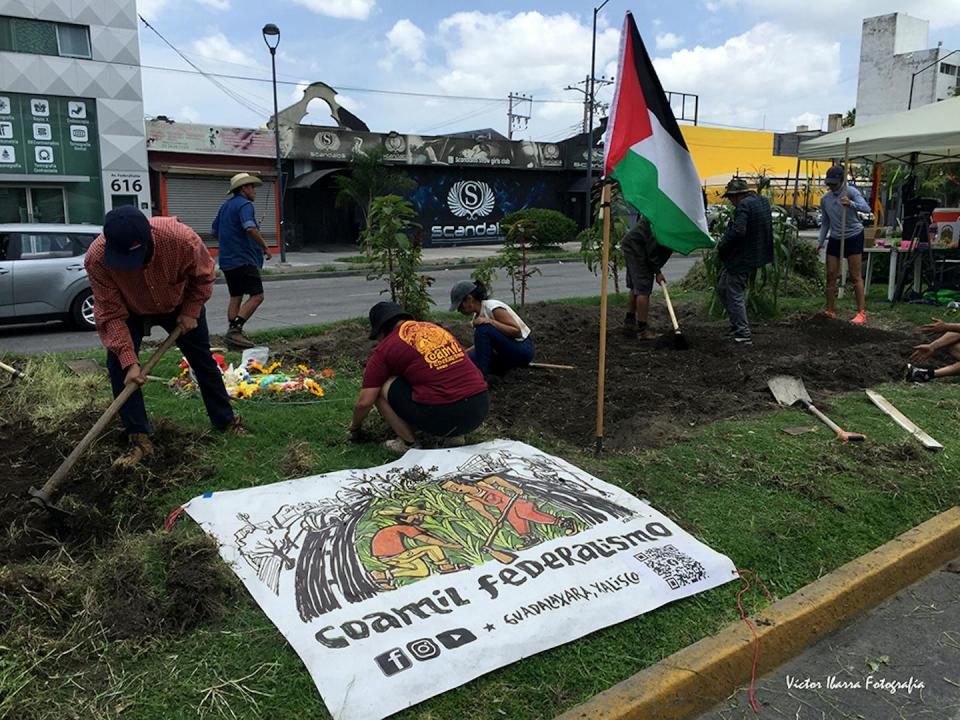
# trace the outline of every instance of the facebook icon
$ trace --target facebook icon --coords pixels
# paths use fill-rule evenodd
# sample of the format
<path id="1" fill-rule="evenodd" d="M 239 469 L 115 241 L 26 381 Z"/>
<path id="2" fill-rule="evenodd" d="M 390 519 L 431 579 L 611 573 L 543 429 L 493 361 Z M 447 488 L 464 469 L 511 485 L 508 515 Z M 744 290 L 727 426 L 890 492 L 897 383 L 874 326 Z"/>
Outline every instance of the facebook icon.
<path id="1" fill-rule="evenodd" d="M 400 648 L 393 648 L 387 652 L 375 657 L 375 661 L 385 676 L 391 676 L 410 668 L 412 666 L 412 662 Z"/>

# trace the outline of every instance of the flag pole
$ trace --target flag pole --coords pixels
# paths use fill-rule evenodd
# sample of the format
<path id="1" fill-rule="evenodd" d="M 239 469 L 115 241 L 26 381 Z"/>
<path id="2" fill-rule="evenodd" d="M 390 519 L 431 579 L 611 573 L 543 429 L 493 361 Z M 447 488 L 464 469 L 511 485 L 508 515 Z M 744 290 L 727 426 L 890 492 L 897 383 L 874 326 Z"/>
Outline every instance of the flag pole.
<path id="1" fill-rule="evenodd" d="M 840 250 L 841 281 L 837 296 L 842 299 L 844 294 L 847 277 L 847 265 L 844 261 L 846 216 L 847 210 L 847 205 L 841 205 L 841 227 Z M 847 185 L 849 170 L 849 145 L 850 141 L 848 136 L 845 141 L 844 164 L 844 175 L 842 187 L 845 196 L 847 196 Z"/>
<path id="2" fill-rule="evenodd" d="M 600 208 L 603 215 L 603 225 L 601 271 L 600 333 L 599 342 L 599 360 L 597 394 L 596 437 L 596 445 L 595 449 L 598 454 L 603 451 L 605 375 L 607 320 L 607 293 L 609 266 L 609 245 L 611 218 L 610 213 L 611 184 L 608 180 L 604 180 L 602 187 Z"/>

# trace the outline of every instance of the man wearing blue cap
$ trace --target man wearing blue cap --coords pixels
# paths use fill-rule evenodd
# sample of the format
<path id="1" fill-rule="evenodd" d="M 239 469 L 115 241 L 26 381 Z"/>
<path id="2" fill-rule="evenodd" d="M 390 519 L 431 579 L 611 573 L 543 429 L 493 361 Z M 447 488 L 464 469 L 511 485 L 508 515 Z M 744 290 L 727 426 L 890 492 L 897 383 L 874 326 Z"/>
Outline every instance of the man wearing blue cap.
<path id="1" fill-rule="evenodd" d="M 197 234 L 174 217 L 146 217 L 135 207 L 123 206 L 107 212 L 102 233 L 91 245 L 84 259 L 94 298 L 96 327 L 102 343 L 108 352 L 107 365 L 115 398 L 130 381 L 142 386 L 147 380 L 141 371 L 138 354 L 142 339 L 155 324 L 170 332 L 178 325 L 183 329 L 177 344 L 195 374 L 209 418 L 216 429 L 244 433 L 240 418 L 234 415 L 219 369 L 211 354 L 204 305 L 211 295 L 215 278 L 213 259 Z M 153 453 L 150 430 L 142 393 L 138 390 L 121 408 L 119 414 L 130 445 L 129 451 L 116 462 L 132 467 Z"/>

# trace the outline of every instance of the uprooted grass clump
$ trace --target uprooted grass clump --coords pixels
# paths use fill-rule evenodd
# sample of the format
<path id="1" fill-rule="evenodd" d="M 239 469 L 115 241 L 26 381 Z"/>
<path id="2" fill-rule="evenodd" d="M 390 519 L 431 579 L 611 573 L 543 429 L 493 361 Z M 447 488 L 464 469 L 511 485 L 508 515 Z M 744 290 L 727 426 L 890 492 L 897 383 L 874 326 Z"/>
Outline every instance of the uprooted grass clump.
<path id="1" fill-rule="evenodd" d="M 105 407 L 109 394 L 109 383 L 106 372 L 78 375 L 72 372 L 58 359 L 48 356 L 40 356 L 18 365 L 25 375 L 12 382 L 3 390 L 3 401 L 0 405 L 0 424 L 16 421 L 20 423 L 27 422 L 46 432 L 55 431 L 76 416 L 90 411 L 96 407 Z"/>

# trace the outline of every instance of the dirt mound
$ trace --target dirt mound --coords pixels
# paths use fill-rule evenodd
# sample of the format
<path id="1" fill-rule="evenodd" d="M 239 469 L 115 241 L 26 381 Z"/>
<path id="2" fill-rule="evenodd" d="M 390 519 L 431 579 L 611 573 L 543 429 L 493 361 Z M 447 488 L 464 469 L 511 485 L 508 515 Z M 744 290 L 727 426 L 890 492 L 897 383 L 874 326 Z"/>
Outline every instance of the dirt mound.
<path id="1" fill-rule="evenodd" d="M 747 416 L 776 407 L 765 383 L 772 375 L 787 374 L 802 377 L 814 399 L 822 402 L 832 393 L 867 387 L 898 378 L 900 363 L 916 340 L 906 334 L 815 317 L 760 324 L 754 328 L 753 346 L 735 346 L 726 336 L 726 322 L 704 322 L 697 307 L 680 307 L 680 322 L 691 349 L 674 352 L 668 334 L 651 343 L 621 337 L 622 308 L 611 308 L 608 323 L 605 422 L 606 446 L 612 449 L 661 446 L 673 442 L 696 427 L 718 419 Z M 599 321 L 596 307 L 539 303 L 526 306 L 522 316 L 533 329 L 537 361 L 577 366 L 575 371 L 525 369 L 509 374 L 491 387 L 492 405 L 486 426 L 504 436 L 522 438 L 544 435 L 582 447 L 592 446 L 594 434 Z M 340 327 L 324 337 L 302 342 L 295 350 L 301 358 L 313 363 L 333 355 L 362 363 L 372 347 L 359 327 Z M 651 325 L 664 333 L 670 326 L 665 312 L 659 305 L 651 311 Z M 449 327 L 466 346 L 472 344 L 471 330 L 465 321 Z"/>
<path id="2" fill-rule="evenodd" d="M 25 423 L 0 424 L 0 467 L 6 468 L 0 484 L 0 529 L 6 536 L 0 546 L 0 564 L 41 556 L 66 543 L 73 553 L 103 542 L 124 530 L 133 532 L 162 526 L 164 511 L 153 506 L 148 499 L 176 486 L 194 482 L 211 473 L 198 462 L 197 446 L 203 439 L 160 420 L 153 429 L 158 452 L 149 464 L 131 471 L 114 468 L 111 463 L 123 448 L 119 430 L 108 432 L 81 459 L 72 471 L 58 505 L 73 514 L 56 522 L 44 511 L 33 508 L 27 504 L 29 487 L 41 487 L 96 419 L 95 414 L 81 414 L 64 423 L 57 433 L 38 433 Z"/>

